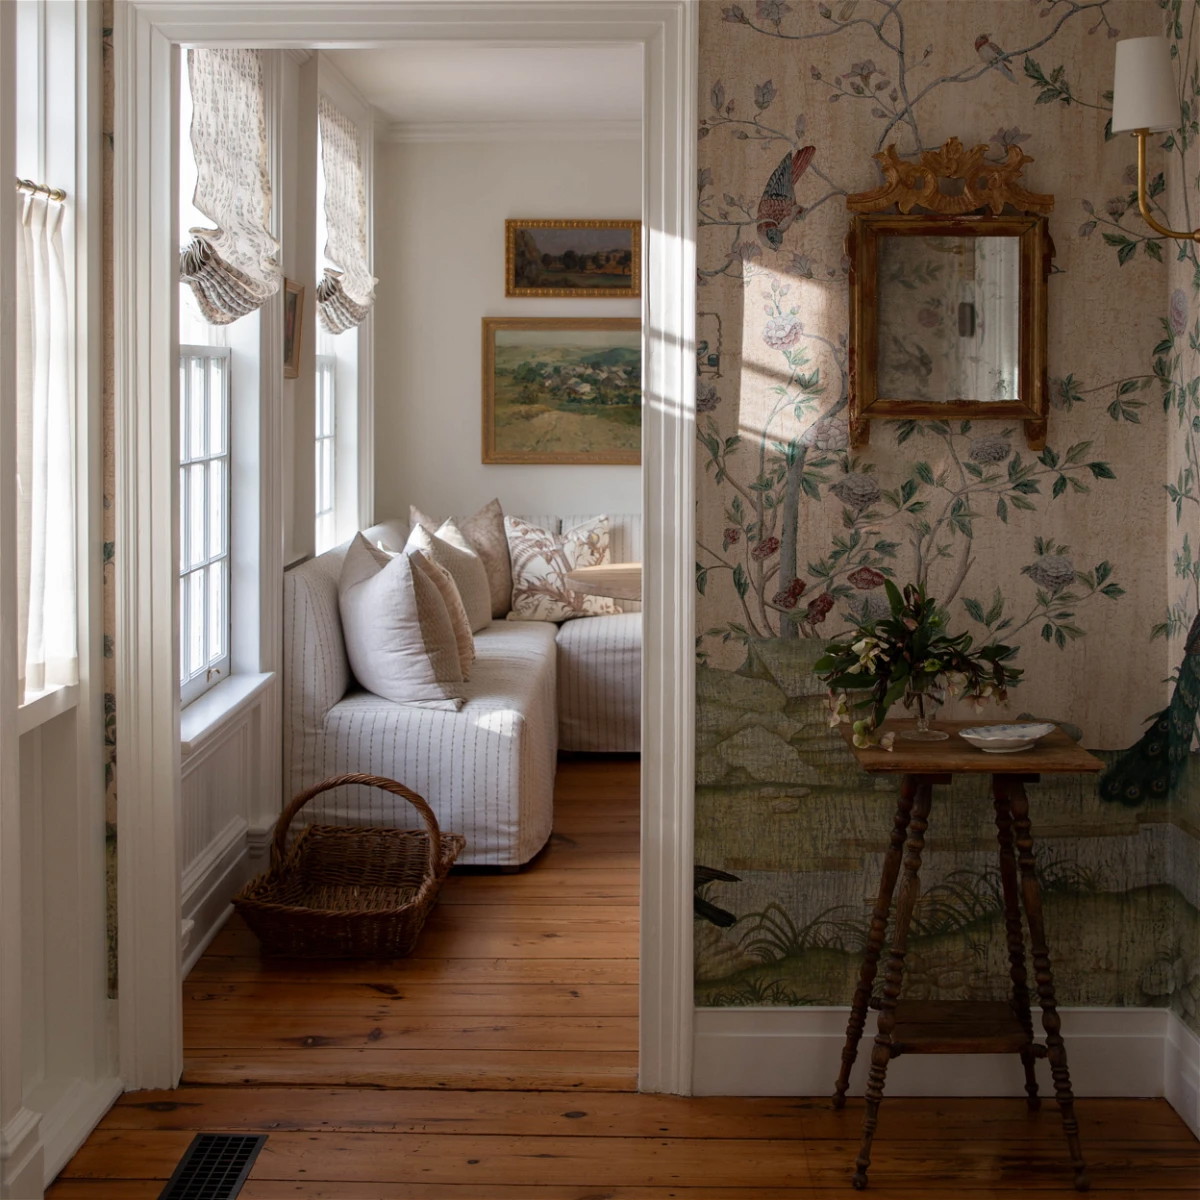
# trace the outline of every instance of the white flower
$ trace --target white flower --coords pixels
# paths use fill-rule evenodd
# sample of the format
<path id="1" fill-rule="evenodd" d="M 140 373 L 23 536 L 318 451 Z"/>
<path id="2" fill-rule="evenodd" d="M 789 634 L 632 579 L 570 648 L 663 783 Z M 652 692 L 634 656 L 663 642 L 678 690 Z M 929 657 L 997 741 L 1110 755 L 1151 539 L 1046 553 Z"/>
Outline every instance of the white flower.
<path id="1" fill-rule="evenodd" d="M 799 321 L 793 316 L 772 317 L 765 325 L 762 336 L 765 343 L 775 349 L 788 349 L 795 345 L 800 339 L 802 332 L 802 327 Z"/>

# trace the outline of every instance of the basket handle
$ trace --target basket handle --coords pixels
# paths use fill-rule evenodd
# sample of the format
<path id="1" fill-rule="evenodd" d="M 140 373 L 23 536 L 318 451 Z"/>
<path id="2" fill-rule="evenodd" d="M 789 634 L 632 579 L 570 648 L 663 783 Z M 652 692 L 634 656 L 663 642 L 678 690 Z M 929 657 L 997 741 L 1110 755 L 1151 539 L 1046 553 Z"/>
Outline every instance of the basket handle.
<path id="1" fill-rule="evenodd" d="M 331 777 L 298 794 L 283 811 L 276 822 L 271 849 L 271 865 L 274 869 L 282 860 L 285 852 L 287 836 L 292 820 L 309 801 L 321 793 L 345 785 L 361 785 L 374 786 L 406 800 L 416 808 L 428 832 L 428 872 L 430 876 L 436 875 L 440 854 L 440 828 L 432 810 L 423 797 L 396 781 L 385 777 L 364 773 L 348 773 Z"/>

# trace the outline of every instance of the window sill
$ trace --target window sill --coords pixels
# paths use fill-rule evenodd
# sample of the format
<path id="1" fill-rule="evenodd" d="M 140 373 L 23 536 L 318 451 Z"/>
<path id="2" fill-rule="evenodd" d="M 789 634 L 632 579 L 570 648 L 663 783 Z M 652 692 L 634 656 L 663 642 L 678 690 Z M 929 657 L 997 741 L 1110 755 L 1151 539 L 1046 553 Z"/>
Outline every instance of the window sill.
<path id="1" fill-rule="evenodd" d="M 182 710 L 180 721 L 181 758 L 185 761 L 200 750 L 254 703 L 276 677 L 274 673 L 236 674 L 216 685 Z"/>
<path id="2" fill-rule="evenodd" d="M 72 684 L 49 689 L 38 694 L 26 701 L 18 707 L 18 735 L 26 734 L 64 713 L 78 706 L 79 698 L 79 684 Z"/>

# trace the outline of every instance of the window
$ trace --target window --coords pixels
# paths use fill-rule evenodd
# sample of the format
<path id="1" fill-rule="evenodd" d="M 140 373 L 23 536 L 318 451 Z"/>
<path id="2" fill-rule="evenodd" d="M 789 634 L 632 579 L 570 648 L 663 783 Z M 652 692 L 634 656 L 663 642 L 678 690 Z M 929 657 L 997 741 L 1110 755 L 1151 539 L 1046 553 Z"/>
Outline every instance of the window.
<path id="1" fill-rule="evenodd" d="M 230 647 L 230 594 L 229 531 L 230 496 L 229 401 L 230 353 L 227 348 L 191 345 L 180 348 L 179 544 L 180 548 L 180 677 L 182 702 L 186 704 L 229 673 Z"/>
<path id="2" fill-rule="evenodd" d="M 315 552 L 321 553 L 335 545 L 337 540 L 335 513 L 336 485 L 336 415 L 335 396 L 336 358 L 331 354 L 317 354 L 316 359 L 315 432 Z"/>

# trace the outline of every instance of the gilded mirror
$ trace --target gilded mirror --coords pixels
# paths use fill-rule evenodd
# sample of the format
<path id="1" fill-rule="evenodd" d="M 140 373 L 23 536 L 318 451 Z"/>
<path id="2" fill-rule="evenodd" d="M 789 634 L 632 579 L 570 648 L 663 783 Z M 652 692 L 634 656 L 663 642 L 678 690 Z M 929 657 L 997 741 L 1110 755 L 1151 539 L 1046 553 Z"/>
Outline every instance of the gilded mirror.
<path id="1" fill-rule="evenodd" d="M 1045 216 L 1054 198 L 1028 192 L 1015 181 L 1029 158 L 1013 146 L 1002 164 L 986 160 L 987 145 L 967 151 L 953 138 L 941 149 L 925 153 L 917 164 L 898 159 L 893 146 L 878 156 L 887 181 L 881 188 L 847 197 L 847 205 L 855 214 L 847 242 L 850 265 L 850 434 L 854 447 L 867 443 L 871 419 L 1021 419 L 1031 448 L 1041 449 L 1045 442 L 1047 403 L 1046 356 L 1046 282 L 1053 250 Z"/>

